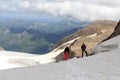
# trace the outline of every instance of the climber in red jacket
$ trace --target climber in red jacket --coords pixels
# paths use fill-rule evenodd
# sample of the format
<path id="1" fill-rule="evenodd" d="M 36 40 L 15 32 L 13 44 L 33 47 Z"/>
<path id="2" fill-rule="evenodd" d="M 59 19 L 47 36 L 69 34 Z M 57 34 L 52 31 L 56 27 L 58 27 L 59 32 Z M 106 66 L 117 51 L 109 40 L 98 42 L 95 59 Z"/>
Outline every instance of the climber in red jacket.
<path id="1" fill-rule="evenodd" d="M 68 60 L 69 58 L 69 51 L 70 53 L 69 47 L 66 47 L 64 51 L 64 60 Z"/>

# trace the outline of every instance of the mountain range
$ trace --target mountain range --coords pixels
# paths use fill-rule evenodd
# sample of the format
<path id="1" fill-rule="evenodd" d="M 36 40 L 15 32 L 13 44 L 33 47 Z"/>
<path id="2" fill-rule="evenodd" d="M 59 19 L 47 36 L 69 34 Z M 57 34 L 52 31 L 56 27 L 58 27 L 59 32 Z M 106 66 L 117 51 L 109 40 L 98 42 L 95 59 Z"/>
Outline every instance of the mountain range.
<path id="1" fill-rule="evenodd" d="M 58 22 L 54 23 L 50 23 L 46 22 L 44 23 L 40 21 L 34 21 L 18 20 L 0 20 L 0 46 L 6 50 L 13 51 L 25 52 L 33 54 L 44 54 L 48 52 L 52 49 L 53 45 L 57 43 L 58 41 L 64 37 L 73 33 L 82 28 L 82 26 L 86 24 L 86 22 L 80 22 L 73 20 L 65 20 Z"/>

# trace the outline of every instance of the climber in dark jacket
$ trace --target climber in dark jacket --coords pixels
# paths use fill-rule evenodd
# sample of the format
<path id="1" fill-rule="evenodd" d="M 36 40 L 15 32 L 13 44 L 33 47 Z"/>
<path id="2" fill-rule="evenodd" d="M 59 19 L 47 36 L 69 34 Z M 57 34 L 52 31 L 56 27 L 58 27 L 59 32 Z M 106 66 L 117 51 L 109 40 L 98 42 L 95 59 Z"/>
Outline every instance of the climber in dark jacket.
<path id="1" fill-rule="evenodd" d="M 82 54 L 82 59 L 85 51 L 86 55 L 87 57 L 88 55 L 88 54 L 86 50 L 86 46 L 84 42 L 81 46 Z"/>
<path id="2" fill-rule="evenodd" d="M 69 47 L 66 47 L 64 51 L 64 60 L 68 60 L 69 56 L 69 51 L 70 53 Z"/>

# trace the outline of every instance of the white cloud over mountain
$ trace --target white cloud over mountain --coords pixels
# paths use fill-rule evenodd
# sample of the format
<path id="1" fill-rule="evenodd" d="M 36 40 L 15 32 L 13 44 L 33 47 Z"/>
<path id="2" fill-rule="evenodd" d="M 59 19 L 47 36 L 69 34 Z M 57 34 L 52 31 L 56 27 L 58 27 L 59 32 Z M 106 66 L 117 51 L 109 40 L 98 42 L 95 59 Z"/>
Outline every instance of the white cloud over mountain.
<path id="1" fill-rule="evenodd" d="M 13 1 L 9 0 L 2 0 L 4 1 L 0 1 L 0 10 L 5 12 L 10 11 L 17 12 L 21 12 L 25 13 L 27 12 L 36 13 L 44 13 L 51 14 L 56 16 L 60 16 L 71 17 L 75 18 L 79 20 L 85 21 L 87 21 L 85 20 L 90 21 L 98 19 L 104 19 L 117 20 L 119 19 L 120 9 L 120 1 L 118 0 L 11 0 Z"/>

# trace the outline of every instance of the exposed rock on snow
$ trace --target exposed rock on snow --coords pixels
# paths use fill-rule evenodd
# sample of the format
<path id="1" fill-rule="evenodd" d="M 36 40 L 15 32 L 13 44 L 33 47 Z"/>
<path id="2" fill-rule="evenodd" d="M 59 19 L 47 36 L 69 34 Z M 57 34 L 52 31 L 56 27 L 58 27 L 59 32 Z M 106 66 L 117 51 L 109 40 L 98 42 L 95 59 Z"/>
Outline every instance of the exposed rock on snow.
<path id="1" fill-rule="evenodd" d="M 81 46 L 83 43 L 84 42 L 87 46 L 87 51 L 89 52 L 91 48 L 95 46 L 99 43 L 102 42 L 102 41 L 110 36 L 114 30 L 115 27 L 117 23 L 113 21 L 102 20 L 96 21 L 94 22 L 89 24 L 85 27 L 79 31 L 78 31 L 73 34 L 68 36 L 62 40 L 56 45 L 59 46 L 63 43 L 68 42 L 70 40 L 72 40 L 78 37 L 81 37 L 77 39 L 76 40 L 73 45 L 73 43 L 70 44 L 71 55 L 70 53 L 70 58 L 75 57 L 81 57 L 82 53 L 81 52 Z M 61 53 L 56 57 L 57 61 L 63 60 L 63 52 Z"/>
<path id="2" fill-rule="evenodd" d="M 106 39 L 103 41 L 110 39 L 119 35 L 120 35 L 120 20 L 115 28 L 113 33 Z"/>

